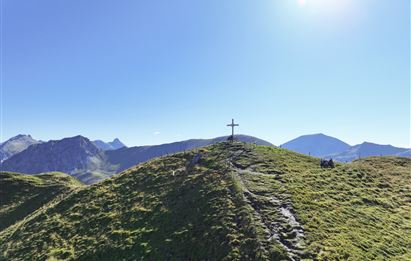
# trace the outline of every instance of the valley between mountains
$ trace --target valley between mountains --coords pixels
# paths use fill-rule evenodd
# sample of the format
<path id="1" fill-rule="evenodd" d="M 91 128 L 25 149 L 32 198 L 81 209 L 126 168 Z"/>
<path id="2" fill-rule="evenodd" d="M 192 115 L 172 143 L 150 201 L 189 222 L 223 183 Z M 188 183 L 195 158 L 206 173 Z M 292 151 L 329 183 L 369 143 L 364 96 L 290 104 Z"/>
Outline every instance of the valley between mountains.
<path id="1" fill-rule="evenodd" d="M 0 173 L 0 223 L 4 224 L 0 232 L 0 260 L 347 260 L 411 260 L 411 254 L 411 159 L 398 157 L 371 157 L 343 164 L 338 163 L 334 169 L 322 169 L 319 165 L 319 159 L 278 148 L 237 142 L 233 143 L 221 142 L 204 147 L 157 158 L 130 168 L 117 175 L 89 186 L 84 186 L 70 176 L 58 173 L 50 174 L 50 181 L 44 176 L 29 176 L 7 172 Z M 27 204 L 34 208 L 23 214 L 19 209 Z"/>

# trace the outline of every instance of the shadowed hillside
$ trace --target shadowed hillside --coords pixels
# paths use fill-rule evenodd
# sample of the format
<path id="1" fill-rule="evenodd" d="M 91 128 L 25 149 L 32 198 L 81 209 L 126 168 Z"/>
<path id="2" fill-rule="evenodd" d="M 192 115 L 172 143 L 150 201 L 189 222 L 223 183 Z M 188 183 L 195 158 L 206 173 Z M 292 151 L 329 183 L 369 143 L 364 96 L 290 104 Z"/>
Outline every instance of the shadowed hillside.
<path id="1" fill-rule="evenodd" d="M 0 233 L 0 251 L 6 260 L 45 260 L 49 258 L 69 260 L 264 260 L 337 259 L 368 260 L 396 258 L 406 260 L 411 257 L 409 246 L 411 239 L 410 229 L 411 193 L 410 182 L 411 159 L 390 157 L 365 159 L 348 164 L 340 164 L 334 169 L 320 169 L 318 159 L 277 148 L 238 143 L 232 144 L 220 143 L 200 149 L 159 158 L 132 168 L 119 175 L 71 194 L 58 203 L 37 211 L 15 226 L 10 227 Z"/>
<path id="2" fill-rule="evenodd" d="M 59 197 L 64 197 L 74 189 L 78 188 L 83 186 L 78 180 L 64 173 L 48 173 L 35 176 L 6 172 L 0 172 L 0 231 L 20 220 L 34 211 L 45 205 L 51 201 Z"/>

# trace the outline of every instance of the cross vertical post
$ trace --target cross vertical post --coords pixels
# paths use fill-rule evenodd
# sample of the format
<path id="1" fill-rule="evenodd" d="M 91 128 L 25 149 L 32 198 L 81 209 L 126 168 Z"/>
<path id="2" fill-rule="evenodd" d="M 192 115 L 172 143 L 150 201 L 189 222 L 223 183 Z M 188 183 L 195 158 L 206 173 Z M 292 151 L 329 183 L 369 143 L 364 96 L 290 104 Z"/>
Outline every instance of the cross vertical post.
<path id="1" fill-rule="evenodd" d="M 232 128 L 231 142 L 235 141 L 234 140 L 234 128 L 238 126 L 239 126 L 239 124 L 235 124 L 234 120 L 233 118 L 231 124 L 228 124 L 226 125 Z"/>

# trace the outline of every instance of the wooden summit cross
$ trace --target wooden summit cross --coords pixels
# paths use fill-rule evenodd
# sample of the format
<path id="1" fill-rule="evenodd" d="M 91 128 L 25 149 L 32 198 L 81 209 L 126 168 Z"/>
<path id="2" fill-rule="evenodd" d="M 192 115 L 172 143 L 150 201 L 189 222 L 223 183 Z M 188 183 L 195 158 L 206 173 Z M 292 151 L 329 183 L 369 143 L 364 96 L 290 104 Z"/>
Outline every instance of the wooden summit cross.
<path id="1" fill-rule="evenodd" d="M 239 124 L 235 124 L 234 121 L 234 119 L 232 119 L 232 123 L 230 124 L 228 124 L 226 125 L 232 128 L 231 142 L 234 142 L 234 128 L 238 126 L 239 126 Z"/>

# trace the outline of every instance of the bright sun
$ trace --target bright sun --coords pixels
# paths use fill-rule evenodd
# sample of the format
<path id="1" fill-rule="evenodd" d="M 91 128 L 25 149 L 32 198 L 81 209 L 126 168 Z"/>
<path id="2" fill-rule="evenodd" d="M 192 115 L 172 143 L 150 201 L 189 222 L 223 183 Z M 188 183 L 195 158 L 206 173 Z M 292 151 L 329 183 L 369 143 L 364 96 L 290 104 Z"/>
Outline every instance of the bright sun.
<path id="1" fill-rule="evenodd" d="M 298 0 L 298 4 L 301 6 L 305 6 L 306 4 L 306 0 Z"/>
<path id="2" fill-rule="evenodd" d="M 353 1 L 354 0 L 297 0 L 298 5 L 301 7 L 309 7 L 310 9 L 320 13 L 324 12 L 333 15 L 337 13 L 342 13 L 343 11 L 348 9 L 351 5 Z"/>

